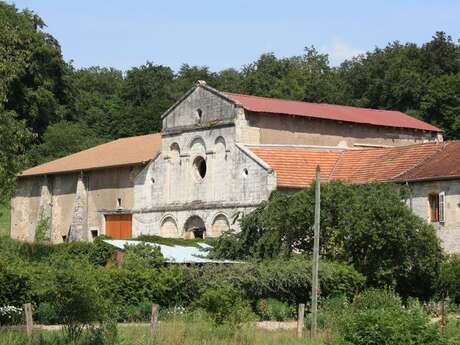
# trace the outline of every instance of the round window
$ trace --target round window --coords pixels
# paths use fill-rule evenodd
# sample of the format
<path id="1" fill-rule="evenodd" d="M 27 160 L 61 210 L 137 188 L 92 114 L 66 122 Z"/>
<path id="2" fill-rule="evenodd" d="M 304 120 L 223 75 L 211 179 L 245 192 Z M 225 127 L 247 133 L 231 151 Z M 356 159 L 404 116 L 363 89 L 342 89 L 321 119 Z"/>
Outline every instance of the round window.
<path id="1" fill-rule="evenodd" d="M 197 157 L 196 157 L 193 163 L 194 168 L 198 177 L 199 177 L 202 179 L 206 176 L 207 168 L 206 161 L 203 157 L 199 156 Z"/>

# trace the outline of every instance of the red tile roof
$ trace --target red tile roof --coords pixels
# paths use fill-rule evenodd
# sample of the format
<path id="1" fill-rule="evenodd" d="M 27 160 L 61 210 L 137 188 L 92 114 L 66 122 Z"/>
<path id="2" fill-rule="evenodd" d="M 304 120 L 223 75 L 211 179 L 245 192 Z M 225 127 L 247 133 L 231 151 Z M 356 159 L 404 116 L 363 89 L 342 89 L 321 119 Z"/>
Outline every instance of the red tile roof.
<path id="1" fill-rule="evenodd" d="M 145 163 L 154 158 L 160 151 L 161 143 L 160 134 L 153 134 L 119 139 L 82 151 L 52 161 L 23 171 L 17 176 L 25 176 L 49 174 L 61 173 L 95 169 L 109 167 L 122 166 Z"/>
<path id="2" fill-rule="evenodd" d="M 399 179 L 404 180 L 425 180 L 429 179 L 433 180 L 446 178 L 459 177 L 460 175 L 460 141 L 452 141 L 443 146 L 443 149 L 413 169 L 400 176 Z"/>
<path id="3" fill-rule="evenodd" d="M 313 103 L 289 100 L 270 98 L 225 92 L 224 94 L 233 100 L 238 102 L 247 110 L 253 112 L 280 114 L 284 114 L 324 119 L 380 126 L 415 129 L 435 132 L 441 132 L 442 130 L 434 126 L 403 113 L 398 111 L 380 110 L 322 103 Z"/>
<path id="4" fill-rule="evenodd" d="M 258 156 L 274 169 L 277 175 L 277 183 L 279 187 L 296 188 L 302 188 L 308 186 L 314 179 L 316 166 L 319 164 L 321 168 L 321 180 L 325 182 L 333 180 L 343 180 L 354 183 L 362 183 L 384 181 L 400 181 L 446 177 L 460 177 L 460 140 L 449 143 L 429 143 L 387 148 L 348 150 L 338 151 L 304 147 L 272 146 L 248 146 L 250 150 Z"/>
<path id="5" fill-rule="evenodd" d="M 321 179 L 323 182 L 327 182 L 335 167 L 339 158 L 343 154 L 339 151 L 314 150 L 301 148 L 279 147 L 249 147 L 249 149 L 273 168 L 277 175 L 277 182 L 278 186 L 287 187 L 307 186 L 313 181 L 317 164 L 320 164 L 322 172 Z"/>

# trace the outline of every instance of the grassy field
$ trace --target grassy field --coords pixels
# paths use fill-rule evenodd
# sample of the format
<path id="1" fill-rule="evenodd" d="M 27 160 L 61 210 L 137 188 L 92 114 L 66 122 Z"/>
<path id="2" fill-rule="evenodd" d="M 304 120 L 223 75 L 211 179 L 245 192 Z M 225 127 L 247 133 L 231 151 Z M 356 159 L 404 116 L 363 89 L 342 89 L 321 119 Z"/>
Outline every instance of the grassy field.
<path id="1" fill-rule="evenodd" d="M 10 210 L 9 206 L 0 206 L 0 237 L 5 235 L 9 235 L 10 233 Z"/>
<path id="2" fill-rule="evenodd" d="M 150 330 L 148 325 L 126 325 L 118 326 L 118 338 L 114 344 L 119 345 L 301 345 L 320 345 L 324 343 L 320 340 L 316 341 L 310 341 L 306 338 L 302 339 L 295 338 L 295 331 L 269 331 L 256 329 L 253 325 L 240 328 L 228 326 L 216 326 L 205 321 L 188 322 L 180 321 L 169 321 L 167 322 L 160 322 L 157 337 L 153 341 L 150 335 Z M 54 345 L 63 344 L 62 338 L 58 339 L 60 331 L 52 331 L 34 334 L 35 341 L 31 344 L 50 345 Z M 27 344 L 27 340 L 23 332 L 0 332 L 0 345 L 18 345 Z M 94 345 L 92 340 L 88 342 L 82 341 L 81 345 Z"/>

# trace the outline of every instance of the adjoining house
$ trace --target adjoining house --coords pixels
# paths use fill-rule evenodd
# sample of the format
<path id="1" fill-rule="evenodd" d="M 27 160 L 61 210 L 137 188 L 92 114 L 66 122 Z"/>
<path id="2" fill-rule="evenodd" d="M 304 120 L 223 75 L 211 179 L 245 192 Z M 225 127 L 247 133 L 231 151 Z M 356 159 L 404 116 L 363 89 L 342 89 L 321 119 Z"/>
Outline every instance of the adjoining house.
<path id="1" fill-rule="evenodd" d="M 64 240 L 86 240 L 98 234 L 107 234 L 117 239 L 129 238 L 144 234 L 186 238 L 218 236 L 231 227 L 238 230 L 238 220 L 242 214 L 252 211 L 276 189 L 302 189 L 311 182 L 316 165 L 321 164 L 323 180 L 340 179 L 361 183 L 372 181 L 394 181 L 400 183 L 413 183 L 409 180 L 398 179 L 449 148 L 457 158 L 460 153 L 452 148 L 456 143 L 442 143 L 442 130 L 400 112 L 283 100 L 220 92 L 200 82 L 162 115 L 163 128 L 160 134 L 122 139 L 71 155 L 22 172 L 18 177 L 17 193 L 12 202 L 12 237 L 24 240 L 32 240 L 40 220 L 49 219 L 49 237 L 54 244 Z M 442 207 L 452 207 L 452 217 L 458 217 L 458 211 L 450 200 Z M 447 220 L 439 226 L 447 227 L 455 223 Z M 451 235 L 442 238 L 455 242 L 457 237 Z M 439 202 L 447 199 L 452 191 L 443 195 Z M 459 244 L 448 244 L 446 248 L 457 248 Z M 422 209 L 414 206 L 415 213 Z"/>

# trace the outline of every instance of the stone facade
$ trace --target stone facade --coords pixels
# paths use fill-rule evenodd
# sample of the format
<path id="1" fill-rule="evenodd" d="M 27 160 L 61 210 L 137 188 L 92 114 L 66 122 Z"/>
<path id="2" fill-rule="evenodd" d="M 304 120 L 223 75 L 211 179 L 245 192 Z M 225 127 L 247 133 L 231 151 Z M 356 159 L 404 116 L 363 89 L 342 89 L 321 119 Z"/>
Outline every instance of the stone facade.
<path id="1" fill-rule="evenodd" d="M 446 252 L 451 253 L 460 253 L 460 179 L 455 180 L 425 181 L 414 182 L 410 183 L 411 194 L 411 198 L 407 203 L 414 213 L 434 226 Z M 431 222 L 430 215 L 429 195 L 433 193 L 437 194 L 445 192 L 445 222 Z"/>
<path id="2" fill-rule="evenodd" d="M 136 179 L 134 192 L 133 235 L 151 234 L 169 237 L 179 237 L 192 238 L 196 236 L 206 236 L 215 237 L 231 227 L 238 230 L 238 216 L 252 210 L 268 197 L 276 187 L 276 176 L 270 168 L 242 146 L 237 144 L 237 129 L 234 123 L 240 109 L 220 95 L 198 87 L 163 119 L 162 152 Z"/>
<path id="3" fill-rule="evenodd" d="M 60 243 L 66 240 L 91 240 L 94 234 L 105 234 L 105 215 L 120 212 L 130 212 L 133 205 L 133 191 L 134 179 L 142 169 L 142 166 L 127 166 L 74 173 L 24 177 L 18 179 L 16 194 L 11 203 L 12 209 L 11 236 L 16 239 L 27 241 L 34 241 L 39 222 L 43 219 L 48 219 L 48 231 L 45 237 L 52 243 Z M 117 205 L 120 200 L 121 205 Z"/>

